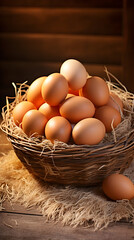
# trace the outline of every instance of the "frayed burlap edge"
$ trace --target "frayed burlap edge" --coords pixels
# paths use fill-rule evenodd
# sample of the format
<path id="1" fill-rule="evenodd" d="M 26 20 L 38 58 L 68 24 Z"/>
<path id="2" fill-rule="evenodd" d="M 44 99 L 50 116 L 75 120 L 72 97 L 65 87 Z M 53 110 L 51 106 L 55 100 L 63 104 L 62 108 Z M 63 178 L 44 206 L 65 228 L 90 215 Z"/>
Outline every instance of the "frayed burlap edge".
<path id="1" fill-rule="evenodd" d="M 75 227 L 81 225 L 85 227 L 94 227 L 94 231 L 100 229 L 107 227 L 109 223 L 118 221 L 124 218 L 133 223 L 134 225 L 134 199 L 130 201 L 126 200 L 118 201 L 112 201 L 106 198 L 103 193 L 101 187 L 87 188 L 79 188 L 68 186 L 60 186 L 45 184 L 34 178 L 22 164 L 15 154 L 13 150 L 10 150 L 7 154 L 2 156 L 0 159 L 0 210 L 3 210 L 2 203 L 7 199 L 12 203 L 17 202 L 23 205 L 24 207 L 29 208 L 33 207 L 38 209 L 47 220 L 51 220 L 55 222 L 60 222 L 64 225 L 69 225 Z M 134 167 L 132 164 L 127 170 L 125 174 L 129 176 L 133 182 L 134 178 Z"/>

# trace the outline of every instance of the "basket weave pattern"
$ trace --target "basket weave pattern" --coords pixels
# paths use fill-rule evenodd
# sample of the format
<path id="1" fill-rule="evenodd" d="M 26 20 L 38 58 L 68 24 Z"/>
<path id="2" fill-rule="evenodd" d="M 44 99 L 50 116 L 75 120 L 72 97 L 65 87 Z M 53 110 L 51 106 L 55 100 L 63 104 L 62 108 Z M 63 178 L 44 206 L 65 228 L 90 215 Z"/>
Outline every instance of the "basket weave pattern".
<path id="1" fill-rule="evenodd" d="M 73 147 L 71 150 L 70 148 L 63 150 L 57 150 L 54 152 L 50 151 L 41 153 L 43 149 L 38 149 L 25 147 L 21 147 L 18 143 L 15 142 L 10 138 L 15 151 L 18 157 L 28 169 L 33 174 L 48 182 L 63 184 L 86 185 L 93 185 L 101 182 L 105 177 L 114 172 L 123 172 L 129 165 L 132 160 L 134 153 L 134 142 L 132 141 L 134 138 L 134 132 L 132 132 L 127 140 L 122 139 L 117 145 L 102 146 L 97 148 L 84 146 L 82 147 Z"/>

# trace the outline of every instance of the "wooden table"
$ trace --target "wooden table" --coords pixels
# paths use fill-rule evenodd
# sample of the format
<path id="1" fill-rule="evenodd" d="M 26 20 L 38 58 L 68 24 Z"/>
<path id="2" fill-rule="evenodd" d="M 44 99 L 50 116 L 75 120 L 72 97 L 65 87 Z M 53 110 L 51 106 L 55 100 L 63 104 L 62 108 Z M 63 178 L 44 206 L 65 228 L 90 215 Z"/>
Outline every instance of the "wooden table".
<path id="1" fill-rule="evenodd" d="M 96 240 L 100 239 L 109 240 L 134 240 L 134 225 L 133 225 L 125 220 L 123 220 L 117 223 L 113 223 L 107 228 L 103 230 L 94 232 L 93 229 L 89 229 L 81 227 L 74 228 L 67 226 L 62 226 L 60 223 L 56 224 L 53 222 L 45 222 L 45 218 L 36 209 L 32 209 L 28 210 L 26 209 L 18 203 L 11 206 L 9 202 L 6 202 L 3 204 L 4 210 L 0 212 L 0 240 L 17 240 L 28 239 L 35 240 L 35 239 L 44 240 L 91 240 L 89 239 Z M 4 134 L 0 131 L 0 152 L 3 151 L 6 153 L 11 146 L 9 145 L 7 140 Z"/>

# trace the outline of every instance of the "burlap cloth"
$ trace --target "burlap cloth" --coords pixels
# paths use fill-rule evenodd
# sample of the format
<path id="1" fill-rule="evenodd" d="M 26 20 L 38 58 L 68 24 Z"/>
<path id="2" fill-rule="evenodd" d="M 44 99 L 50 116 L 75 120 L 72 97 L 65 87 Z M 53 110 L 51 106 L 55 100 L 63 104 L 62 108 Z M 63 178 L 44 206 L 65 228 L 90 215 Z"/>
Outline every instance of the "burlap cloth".
<path id="1" fill-rule="evenodd" d="M 126 200 L 118 201 L 114 201 L 110 200 L 104 195 L 100 186 L 92 188 L 90 187 L 82 188 L 78 188 L 70 186 L 56 186 L 47 184 L 40 181 L 34 178 L 27 170 L 16 156 L 13 150 L 9 150 L 5 155 L 1 151 L 0 160 L 0 210 L 3 209 L 2 205 L 6 198 L 12 203 L 17 202 L 21 204 L 27 208 L 32 207 L 37 208 L 46 218 L 44 219 L 50 220 L 56 222 L 60 222 L 66 225 L 70 225 L 74 227 L 81 225 L 88 227 L 93 226 L 94 230 L 101 229 L 108 226 L 109 223 L 118 221 L 124 218 L 133 223 L 134 225 L 134 199 L 130 201 Z M 134 183 L 134 162 L 132 162 L 131 166 L 125 171 L 125 175 L 129 176 Z M 1 147 L 2 150 L 2 144 Z"/>

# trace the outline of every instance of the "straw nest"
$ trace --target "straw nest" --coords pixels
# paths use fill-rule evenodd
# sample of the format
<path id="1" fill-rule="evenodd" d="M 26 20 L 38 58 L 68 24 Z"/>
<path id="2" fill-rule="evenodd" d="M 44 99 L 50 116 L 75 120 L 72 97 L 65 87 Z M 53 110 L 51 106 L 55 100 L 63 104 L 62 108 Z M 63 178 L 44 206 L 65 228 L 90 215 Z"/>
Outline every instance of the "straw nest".
<path id="1" fill-rule="evenodd" d="M 107 71 L 107 83 L 110 91 L 119 95 L 123 102 L 124 110 L 122 116 L 122 122 L 111 133 L 107 133 L 104 138 L 99 144 L 91 146 L 87 145 L 76 145 L 71 141 L 67 144 L 57 141 L 53 144 L 44 137 L 33 137 L 28 138 L 20 128 L 15 125 L 12 116 L 12 111 L 17 103 L 27 99 L 26 98 L 27 91 L 29 86 L 26 83 L 14 85 L 15 91 L 15 97 L 11 98 L 7 97 L 7 104 L 2 110 L 2 114 L 3 120 L 1 124 L 1 129 L 5 132 L 13 147 L 17 156 L 32 174 L 48 182 L 62 184 L 70 184 L 80 186 L 88 186 L 97 184 L 102 182 L 105 177 L 114 172 L 122 173 L 129 165 L 133 158 L 134 152 L 134 94 L 127 91 L 126 87 L 121 84 L 112 74 Z M 114 83 L 110 80 L 114 78 Z"/>

